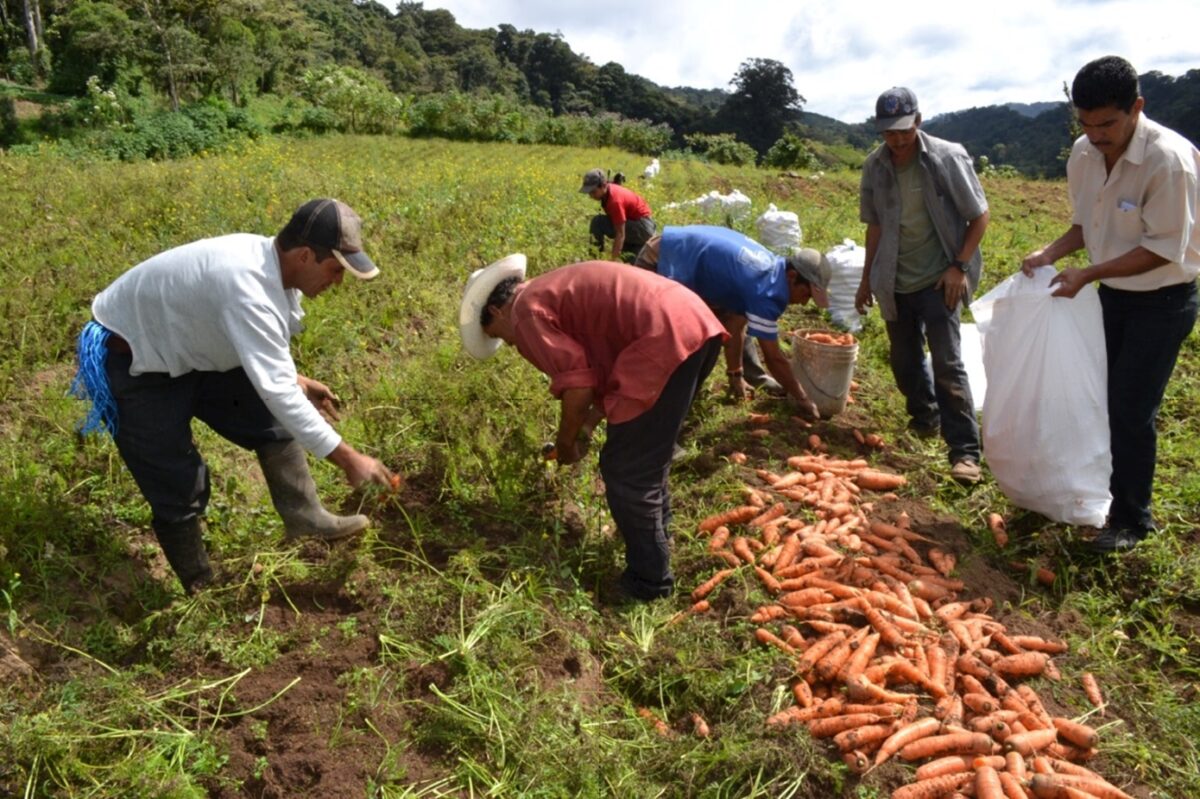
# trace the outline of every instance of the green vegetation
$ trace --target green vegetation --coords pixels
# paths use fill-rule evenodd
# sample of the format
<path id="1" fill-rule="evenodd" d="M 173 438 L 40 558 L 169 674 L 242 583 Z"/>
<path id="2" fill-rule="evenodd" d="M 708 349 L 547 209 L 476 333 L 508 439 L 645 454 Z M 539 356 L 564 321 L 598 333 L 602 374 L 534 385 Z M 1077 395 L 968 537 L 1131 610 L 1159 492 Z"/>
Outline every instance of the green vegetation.
<path id="1" fill-rule="evenodd" d="M 713 597 L 713 613 L 668 625 L 691 589 L 715 570 L 694 530 L 697 519 L 737 501 L 749 474 L 721 457 L 736 448 L 774 465 L 804 445 L 781 407 L 763 398 L 750 407 L 777 415 L 765 442 L 749 437 L 745 406 L 728 405 L 715 379 L 701 397 L 672 481 L 678 597 L 646 606 L 611 606 L 601 599 L 622 564 L 592 459 L 560 471 L 537 457 L 558 413 L 542 377 L 510 351 L 480 365 L 462 355 L 455 324 L 460 290 L 471 270 L 516 250 L 528 254 L 533 274 L 585 257 L 591 202 L 576 191 L 579 174 L 598 163 L 637 176 L 645 160 L 620 151 L 336 134 L 319 139 L 262 139 L 218 155 L 165 162 L 78 161 L 61 155 L 0 157 L 10 234 L 0 246 L 8 274 L 0 316 L 0 640 L 34 671 L 5 671 L 0 687 L 0 794 L 26 797 L 449 796 L 880 797 L 905 778 L 899 766 L 856 778 L 801 729 L 766 730 L 763 719 L 789 701 L 787 660 L 754 642 L 748 615 L 765 598 L 752 575 L 730 579 Z M 319 195 L 339 195 L 364 215 L 369 250 L 384 272 L 376 282 L 341 286 L 307 305 L 306 329 L 293 345 L 300 369 L 331 385 L 344 398 L 343 434 L 407 476 L 401 493 L 351 492 L 326 463 L 313 466 L 326 501 L 371 514 L 377 525 L 361 540 L 337 546 L 286 545 L 252 457 L 196 425 L 196 438 L 214 473 L 207 539 L 221 577 L 212 591 L 184 598 L 150 536 L 148 511 L 110 442 L 74 435 L 83 408 L 65 395 L 73 367 L 73 342 L 93 294 L 132 264 L 174 244 L 233 230 L 273 233 L 302 200 Z M 1097 770 L 1156 799 L 1200 795 L 1200 623 L 1200 475 L 1200 339 L 1190 338 L 1163 408 L 1156 510 L 1163 532 L 1135 552 L 1104 564 L 1082 555 L 1074 531 L 1010 507 L 990 480 L 969 492 L 949 482 L 940 442 L 910 438 L 886 362 L 883 327 L 871 316 L 861 337 L 855 406 L 817 429 L 836 455 L 855 453 L 852 428 L 880 432 L 890 445 L 878 461 L 911 477 L 902 497 L 955 550 L 971 593 L 995 596 L 1003 617 L 1069 640 L 1072 652 L 1058 659 L 1064 680 L 1037 686 L 1067 716 L 1085 713 L 1080 672 L 1094 671 L 1110 700 Z M 738 187 L 761 213 L 769 202 L 799 213 L 807 244 L 823 249 L 860 235 L 856 173 L 831 171 L 819 179 L 689 160 L 667 160 L 655 181 L 637 184 L 663 225 L 703 221 L 697 208 L 663 209 L 670 202 Z M 985 246 L 989 286 L 1013 271 L 1022 255 L 1057 234 L 1069 218 L 1063 184 L 985 175 L 993 217 Z M 1037 561 L 1059 574 L 1051 590 L 1009 572 L 1009 561 Z M 991 510 L 1009 515 L 1013 545 L 997 552 L 982 521 Z M 642 707 L 669 721 L 675 735 L 662 739 L 636 712 Z M 816 309 L 790 311 L 788 327 L 822 326 Z M 693 739 L 687 719 L 693 711 L 706 718 L 714 737 Z"/>

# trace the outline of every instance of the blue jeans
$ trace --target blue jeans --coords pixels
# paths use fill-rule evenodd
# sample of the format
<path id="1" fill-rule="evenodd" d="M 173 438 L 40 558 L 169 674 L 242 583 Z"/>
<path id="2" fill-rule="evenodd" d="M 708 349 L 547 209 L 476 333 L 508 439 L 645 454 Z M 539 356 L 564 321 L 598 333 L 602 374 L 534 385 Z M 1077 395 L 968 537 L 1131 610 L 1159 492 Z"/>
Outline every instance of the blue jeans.
<path id="1" fill-rule="evenodd" d="M 931 287 L 914 293 L 895 294 L 898 320 L 886 322 L 890 345 L 890 364 L 898 387 L 906 400 L 906 407 L 914 425 L 927 428 L 940 427 L 952 463 L 967 457 L 979 463 L 981 456 L 980 434 L 966 370 L 961 357 L 960 307 L 947 309 L 942 290 Z M 933 370 L 926 364 L 924 350 L 927 342 Z"/>
<path id="2" fill-rule="evenodd" d="M 670 503 L 668 481 L 674 447 L 686 416 L 702 385 L 715 364 L 721 350 L 721 337 L 713 337 L 677 367 L 653 406 L 632 420 L 608 426 L 605 444 L 600 454 L 600 465 L 610 512 L 624 540 L 627 566 L 621 578 L 621 585 L 631 596 L 645 600 L 668 596 L 674 587 L 669 548 Z"/>
<path id="3" fill-rule="evenodd" d="M 1195 281 L 1145 292 L 1125 291 L 1101 285 L 1099 292 L 1103 312 L 1108 368 L 1108 408 L 1113 466 L 1110 487 L 1113 497 L 1109 521 L 1111 527 L 1147 532 L 1154 528 L 1150 508 L 1156 460 L 1156 417 L 1180 349 L 1196 322 L 1198 305 Z"/>

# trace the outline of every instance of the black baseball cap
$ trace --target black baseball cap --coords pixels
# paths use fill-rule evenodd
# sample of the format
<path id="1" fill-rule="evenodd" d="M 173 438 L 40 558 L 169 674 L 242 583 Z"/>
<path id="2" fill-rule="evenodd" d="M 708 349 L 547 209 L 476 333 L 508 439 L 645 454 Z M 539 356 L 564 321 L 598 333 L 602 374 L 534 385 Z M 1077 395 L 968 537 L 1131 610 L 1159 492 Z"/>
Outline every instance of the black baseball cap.
<path id="1" fill-rule="evenodd" d="M 361 234 L 362 221 L 356 212 L 343 202 L 332 198 L 318 198 L 306 202 L 293 215 L 283 230 L 293 235 L 301 244 L 322 247 L 330 250 L 346 270 L 359 279 L 371 279 L 379 274 L 378 268 L 363 250 Z"/>

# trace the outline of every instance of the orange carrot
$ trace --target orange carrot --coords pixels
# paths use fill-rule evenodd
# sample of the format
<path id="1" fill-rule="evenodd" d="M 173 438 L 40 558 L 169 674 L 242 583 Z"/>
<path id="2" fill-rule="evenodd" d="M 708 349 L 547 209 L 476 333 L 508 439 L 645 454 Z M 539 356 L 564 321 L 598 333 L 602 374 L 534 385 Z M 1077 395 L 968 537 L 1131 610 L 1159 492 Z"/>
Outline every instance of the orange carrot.
<path id="1" fill-rule="evenodd" d="M 765 511 L 757 515 L 748 522 L 748 526 L 753 527 L 761 527 L 773 520 L 783 515 L 786 511 L 786 506 L 782 503 L 776 503 Z"/>
<path id="2" fill-rule="evenodd" d="M 725 546 L 730 536 L 730 529 L 723 525 L 716 528 L 713 532 L 708 545 L 709 552 L 715 552 Z"/>
<path id="3" fill-rule="evenodd" d="M 748 414 L 748 422 L 753 425 L 760 425 L 768 423 L 771 421 L 771 415 L 767 413 L 758 413 L 752 412 Z"/>
<path id="4" fill-rule="evenodd" d="M 899 755 L 902 759 L 910 761 L 951 754 L 988 754 L 992 752 L 994 744 L 990 736 L 982 733 L 963 732 L 929 736 L 909 744 L 900 750 Z"/>
<path id="5" fill-rule="evenodd" d="M 866 445 L 865 435 L 857 428 L 855 428 L 851 431 L 854 437 L 858 444 L 862 445 Z"/>
<path id="6" fill-rule="evenodd" d="M 865 725 L 842 731 L 833 736 L 834 743 L 840 751 L 845 752 L 853 750 L 867 751 L 875 748 L 894 731 L 894 722 Z"/>
<path id="7" fill-rule="evenodd" d="M 999 709 L 999 704 L 990 694 L 978 692 L 969 692 L 962 695 L 963 704 L 977 714 L 989 714 L 994 712 Z"/>
<path id="8" fill-rule="evenodd" d="M 1002 549 L 1008 546 L 1009 539 L 1005 520 L 1000 514 L 992 512 L 988 516 L 987 523 L 990 531 L 997 546 Z"/>
<path id="9" fill-rule="evenodd" d="M 850 729 L 875 724 L 880 721 L 881 717 L 873 713 L 860 713 L 856 714 L 840 715 L 810 721 L 807 725 L 811 735 L 816 738 L 828 738 Z"/>
<path id="10" fill-rule="evenodd" d="M 764 628 L 760 627 L 755 630 L 756 639 L 761 643 L 768 645 L 774 646 L 786 654 L 791 655 L 795 654 L 795 648 Z"/>
<path id="11" fill-rule="evenodd" d="M 1015 751 L 1028 758 L 1053 743 L 1057 736 L 1057 730 L 1051 728 L 1033 730 L 1021 733 L 1014 733 L 1008 736 L 1004 743 L 1005 751 Z"/>
<path id="12" fill-rule="evenodd" d="M 991 666 L 996 673 L 1006 677 L 1028 677 L 1040 675 L 1045 671 L 1049 656 L 1043 652 L 1031 651 L 1019 654 L 1004 656 L 995 661 Z"/>
<path id="13" fill-rule="evenodd" d="M 735 451 L 730 453 L 727 457 L 730 462 L 736 465 L 744 465 L 748 460 L 748 456 L 743 452 Z"/>
<path id="14" fill-rule="evenodd" d="M 1084 749 L 1094 748 L 1098 745 L 1099 737 L 1095 730 L 1090 726 L 1060 717 L 1054 717 L 1052 720 L 1059 736 L 1068 742 Z"/>
<path id="15" fill-rule="evenodd" d="M 930 549 L 927 554 L 930 562 L 943 576 L 949 577 L 956 565 L 956 557 L 952 554 L 935 547 Z"/>
<path id="16" fill-rule="evenodd" d="M 805 680 L 794 680 L 792 686 L 793 695 L 800 707 L 807 708 L 814 705 L 814 698 L 811 687 Z"/>
<path id="17" fill-rule="evenodd" d="M 934 735 L 940 729 L 940 721 L 931 717 L 926 717 L 904 726 L 897 730 L 882 744 L 875 757 L 875 766 L 879 765 L 906 746 L 919 741 L 924 738 Z"/>
<path id="18" fill-rule="evenodd" d="M 891 799 L 937 799 L 969 783 L 973 777 L 972 772 L 965 772 L 946 775 L 906 785 L 899 788 L 892 792 Z"/>
<path id="19" fill-rule="evenodd" d="M 730 525 L 743 523 L 759 515 L 760 509 L 752 505 L 747 505 L 709 516 L 699 523 L 698 529 L 701 533 L 711 532 L 721 525 Z"/>
<path id="20" fill-rule="evenodd" d="M 855 483 L 862 489 L 878 491 L 892 491 L 907 484 L 907 479 L 902 475 L 897 475 L 868 469 L 864 469 L 854 476 Z"/>
<path id="21" fill-rule="evenodd" d="M 998 777 L 1003 791 L 1002 795 L 1003 799 L 1026 799 L 1026 795 L 1019 779 L 1008 771 L 998 771 Z"/>
<path id="22" fill-rule="evenodd" d="M 1093 674 L 1089 673 L 1084 673 L 1081 679 L 1085 693 L 1090 703 L 1095 707 L 1100 709 L 1100 715 L 1103 716 L 1105 703 L 1097 681 Z"/>
<path id="23" fill-rule="evenodd" d="M 639 707 L 636 712 L 643 718 L 652 723 L 657 733 L 663 737 L 671 737 L 671 730 L 669 725 L 648 709 L 643 707 Z"/>
<path id="24" fill-rule="evenodd" d="M 842 759 L 852 773 L 861 774 L 867 770 L 870 762 L 867 756 L 863 752 L 855 750 L 842 753 Z"/>
<path id="25" fill-rule="evenodd" d="M 389 481 L 389 485 L 392 492 L 397 492 L 401 488 L 402 478 L 400 474 L 393 474 Z"/>
<path id="26" fill-rule="evenodd" d="M 719 571 L 692 592 L 691 597 L 695 603 L 703 599 L 722 582 L 734 573 L 734 569 L 724 569 Z"/>
<path id="27" fill-rule="evenodd" d="M 1070 786 L 1061 785 L 1043 780 L 1035 787 L 1031 781 L 1028 791 L 1038 799 L 1097 799 L 1096 795 Z"/>
<path id="28" fill-rule="evenodd" d="M 931 761 L 920 766 L 915 773 L 916 780 L 921 781 L 948 774 L 970 772 L 974 767 L 974 756 L 958 755 L 949 755 Z"/>
<path id="29" fill-rule="evenodd" d="M 976 768 L 974 784 L 976 799 L 1005 799 L 998 772 L 992 766 L 984 764 Z"/>
<path id="30" fill-rule="evenodd" d="M 802 655 L 797 661 L 796 672 L 797 676 L 806 676 L 813 668 L 817 662 L 845 639 L 845 633 L 835 632 L 826 635 L 814 642 Z"/>
<path id="31" fill-rule="evenodd" d="M 1094 779 L 1074 775 L 1060 774 L 1035 774 L 1030 781 L 1030 788 L 1040 798 L 1043 794 L 1038 790 L 1048 788 L 1052 790 L 1056 787 L 1068 787 L 1075 788 L 1100 799 L 1133 799 L 1130 795 L 1098 777 Z"/>
<path id="32" fill-rule="evenodd" d="M 710 735 L 710 727 L 699 713 L 694 712 L 689 715 L 693 725 L 693 731 L 696 736 L 700 738 L 708 738 Z"/>
<path id="33" fill-rule="evenodd" d="M 735 555 L 748 564 L 753 565 L 756 559 L 747 539 L 744 537 L 740 536 L 733 539 L 731 547 Z"/>
<path id="34" fill-rule="evenodd" d="M 737 568 L 741 566 L 742 562 L 737 556 L 725 549 L 721 549 L 712 552 L 711 554 L 715 557 L 723 561 L 731 567 Z"/>
<path id="35" fill-rule="evenodd" d="M 1013 635 L 1010 640 L 1015 644 L 1023 649 L 1028 650 L 1041 651 L 1050 654 L 1061 654 L 1067 652 L 1069 648 L 1065 642 L 1049 640 L 1039 636 L 1025 635 Z"/>

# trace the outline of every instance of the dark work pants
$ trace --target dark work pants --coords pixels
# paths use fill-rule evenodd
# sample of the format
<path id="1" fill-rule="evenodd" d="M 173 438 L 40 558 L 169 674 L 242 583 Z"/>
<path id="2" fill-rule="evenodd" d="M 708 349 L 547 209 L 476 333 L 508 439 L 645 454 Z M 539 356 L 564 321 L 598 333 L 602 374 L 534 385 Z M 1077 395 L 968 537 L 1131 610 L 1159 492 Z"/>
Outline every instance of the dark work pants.
<path id="1" fill-rule="evenodd" d="M 713 337 L 675 369 L 655 404 L 645 412 L 630 421 L 608 426 L 606 442 L 600 454 L 600 466 L 606 489 L 606 497 L 611 514 L 623 538 L 626 549 L 626 567 L 620 582 L 626 592 L 639 599 L 650 599 L 670 595 L 674 582 L 669 561 L 669 539 L 670 507 L 668 481 L 673 451 L 685 418 L 701 386 L 714 366 L 721 349 L 721 337 Z"/>
<path id="2" fill-rule="evenodd" d="M 655 224 L 652 217 L 645 217 L 637 220 L 627 220 L 625 224 L 625 239 L 621 252 L 630 252 L 636 254 L 655 234 Z M 590 233 L 594 246 L 603 252 L 605 248 L 605 238 L 615 238 L 615 232 L 614 225 L 606 214 L 600 214 L 593 217 L 590 224 Z"/>
<path id="3" fill-rule="evenodd" d="M 899 319 L 886 322 L 890 345 L 890 363 L 898 387 L 906 400 L 906 408 L 915 425 L 928 428 L 940 426 L 952 463 L 964 458 L 980 461 L 981 453 L 979 429 L 965 366 L 961 356 L 960 305 L 951 311 L 945 306 L 943 291 L 931 287 L 917 292 L 894 295 Z M 926 363 L 924 347 L 927 342 L 933 371 Z"/>
<path id="4" fill-rule="evenodd" d="M 233 444 L 252 450 L 269 442 L 290 439 L 290 435 L 273 417 L 241 368 L 223 372 L 192 372 L 173 378 L 163 372 L 130 376 L 131 356 L 110 351 L 105 364 L 109 383 L 119 411 L 115 445 L 152 510 L 156 523 L 173 524 L 204 514 L 210 494 L 209 473 L 192 437 L 191 420 L 196 417 Z"/>
<path id="5" fill-rule="evenodd" d="M 1156 422 L 1157 414 L 1180 349 L 1197 320 L 1197 289 L 1195 281 L 1145 292 L 1123 291 L 1101 285 L 1099 292 L 1103 312 L 1108 368 L 1108 408 L 1113 466 L 1110 487 L 1113 497 L 1109 520 L 1110 527 L 1135 530 L 1143 534 L 1153 529 L 1151 501 L 1157 447 Z"/>

